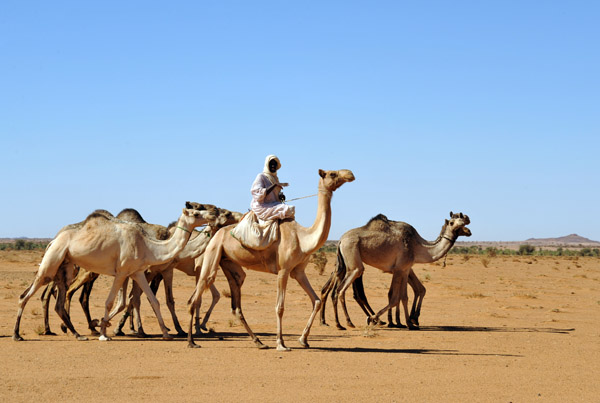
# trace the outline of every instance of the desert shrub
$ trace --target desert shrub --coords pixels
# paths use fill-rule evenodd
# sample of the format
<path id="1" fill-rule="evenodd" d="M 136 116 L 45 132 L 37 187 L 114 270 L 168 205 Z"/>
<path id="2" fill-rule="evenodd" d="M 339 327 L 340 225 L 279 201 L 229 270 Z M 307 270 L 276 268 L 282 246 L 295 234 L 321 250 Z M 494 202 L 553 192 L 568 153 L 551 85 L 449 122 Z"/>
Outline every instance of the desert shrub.
<path id="1" fill-rule="evenodd" d="M 518 254 L 521 255 L 533 255 L 533 254 L 535 251 L 535 247 L 531 245 L 527 244 L 523 245 L 520 245 L 519 247 Z"/>
<path id="2" fill-rule="evenodd" d="M 311 256 L 311 262 L 316 268 L 319 274 L 322 275 L 324 274 L 327 263 L 327 258 L 324 252 L 322 251 L 318 251 Z"/>
<path id="3" fill-rule="evenodd" d="M 492 247 L 488 247 L 487 249 L 486 247 L 486 254 L 490 257 L 496 257 L 498 253 L 498 250 L 496 248 Z"/>
<path id="4" fill-rule="evenodd" d="M 490 259 L 486 257 L 482 257 L 481 260 L 482 263 L 485 268 L 487 268 L 490 262 Z"/>

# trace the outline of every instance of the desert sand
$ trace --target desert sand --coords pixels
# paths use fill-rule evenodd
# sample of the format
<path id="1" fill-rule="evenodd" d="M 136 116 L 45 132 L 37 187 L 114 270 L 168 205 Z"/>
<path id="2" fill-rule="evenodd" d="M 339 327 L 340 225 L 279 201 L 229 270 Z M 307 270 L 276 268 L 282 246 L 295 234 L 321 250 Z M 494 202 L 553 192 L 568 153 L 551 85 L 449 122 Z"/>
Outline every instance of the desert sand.
<path id="1" fill-rule="evenodd" d="M 310 349 L 300 349 L 297 340 L 310 314 L 310 300 L 294 280 L 289 281 L 283 325 L 289 352 L 275 351 L 275 322 L 276 276 L 249 271 L 241 294 L 246 319 L 269 349 L 259 351 L 230 313 L 230 300 L 223 295 L 209 323 L 215 334 L 195 339 L 203 348 L 188 350 L 186 340 L 160 341 L 158 324 L 145 298 L 142 307 L 144 329 L 154 337 L 143 339 L 127 336 L 100 343 L 96 336 L 85 342 L 60 332 L 60 318 L 52 311 L 50 315 L 51 326 L 58 336 L 41 336 L 37 334 L 43 323 L 39 291 L 27 305 L 21 326 L 24 343 L 11 340 L 19 296 L 32 280 L 43 253 L 39 251 L 0 251 L 0 340 L 1 358 L 0 395 L 3 401 L 202 401 L 376 401 L 475 401 L 479 402 L 598 401 L 600 386 L 600 258 L 496 256 L 492 257 L 449 255 L 446 267 L 439 263 L 414 266 L 427 289 L 420 320 L 421 331 L 366 326 L 365 316 L 348 293 L 348 307 L 356 328 L 343 331 L 334 328 L 330 300 L 326 306 L 329 328 L 315 322 L 309 339 Z M 373 308 L 385 306 L 390 276 L 368 267 L 365 273 L 365 289 Z M 193 291 L 193 278 L 175 273 L 175 296 L 178 315 L 183 327 L 187 326 L 186 303 Z M 101 277 L 96 283 L 90 305 L 93 317 L 100 318 L 112 279 Z M 334 265 L 335 255 L 330 252 L 325 276 L 312 267 L 306 269 L 314 289 L 320 291 Z M 89 334 L 79 303 L 74 301 L 72 312 L 73 324 L 83 334 Z M 166 325 L 173 329 L 161 287 L 158 295 Z M 222 273 L 215 284 L 224 295 L 229 289 Z"/>

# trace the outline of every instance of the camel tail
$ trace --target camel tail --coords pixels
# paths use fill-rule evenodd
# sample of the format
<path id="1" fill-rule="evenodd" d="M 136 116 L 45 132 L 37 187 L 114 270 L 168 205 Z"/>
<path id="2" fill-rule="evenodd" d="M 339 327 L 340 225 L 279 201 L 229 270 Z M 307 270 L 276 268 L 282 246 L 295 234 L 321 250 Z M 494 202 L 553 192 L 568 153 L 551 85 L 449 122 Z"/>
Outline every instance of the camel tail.
<path id="1" fill-rule="evenodd" d="M 332 299 L 337 299 L 338 292 L 338 288 L 340 287 L 342 282 L 346 275 L 347 269 L 339 244 L 338 243 L 337 256 L 337 261 L 336 270 L 332 276 L 334 280 L 334 284 L 333 288 Z"/>
<path id="2" fill-rule="evenodd" d="M 331 274 L 329 278 L 322 288 L 321 291 L 321 295 L 327 296 L 332 289 L 339 282 L 335 279 L 343 279 L 345 275 L 346 271 L 346 266 L 342 256 L 338 244 L 337 254 L 337 258 L 336 269 Z"/>

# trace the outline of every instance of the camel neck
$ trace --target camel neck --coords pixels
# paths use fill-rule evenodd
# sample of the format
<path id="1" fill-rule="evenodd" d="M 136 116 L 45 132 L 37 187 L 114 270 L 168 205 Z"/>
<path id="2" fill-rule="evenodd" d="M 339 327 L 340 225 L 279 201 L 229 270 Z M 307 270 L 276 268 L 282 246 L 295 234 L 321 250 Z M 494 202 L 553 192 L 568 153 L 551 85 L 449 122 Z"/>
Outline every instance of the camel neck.
<path id="1" fill-rule="evenodd" d="M 446 235 L 445 232 L 434 242 L 423 242 L 419 244 L 415 254 L 415 263 L 429 263 L 434 262 L 440 259 L 451 249 L 457 238 Z"/>
<path id="2" fill-rule="evenodd" d="M 193 227 L 186 223 L 183 214 L 178 220 L 176 226 L 176 230 L 172 237 L 165 241 L 154 241 L 153 244 L 154 257 L 156 260 L 156 264 L 161 264 L 169 261 L 175 258 L 183 249 L 190 238 Z"/>
<path id="3" fill-rule="evenodd" d="M 307 253 L 311 253 L 319 249 L 325 242 L 328 236 L 331 224 L 331 201 L 333 194 L 333 192 L 324 188 L 320 182 L 319 186 L 317 215 L 312 226 L 306 230 L 306 232 L 300 240 L 301 245 L 301 249 Z"/>
<path id="4" fill-rule="evenodd" d="M 197 233 L 195 237 L 190 239 L 185 246 L 178 256 L 179 259 L 191 258 L 195 258 L 202 254 L 205 250 L 212 236 L 216 232 L 216 228 L 213 228 L 213 226 L 207 225 L 208 226 L 201 231 L 194 231 L 194 233 Z"/>

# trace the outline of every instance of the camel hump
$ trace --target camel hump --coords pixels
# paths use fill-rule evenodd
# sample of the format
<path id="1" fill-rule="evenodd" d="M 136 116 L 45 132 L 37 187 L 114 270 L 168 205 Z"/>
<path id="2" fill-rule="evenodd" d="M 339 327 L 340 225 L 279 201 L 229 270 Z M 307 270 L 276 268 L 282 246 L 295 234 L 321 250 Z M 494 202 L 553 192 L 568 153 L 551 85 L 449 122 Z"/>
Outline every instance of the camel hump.
<path id="1" fill-rule="evenodd" d="M 106 210 L 101 209 L 97 209 L 88 215 L 84 221 L 87 221 L 96 218 L 112 219 L 114 217 L 111 213 Z"/>
<path id="2" fill-rule="evenodd" d="M 147 223 L 138 211 L 132 208 L 124 208 L 117 216 L 117 218 L 127 221 L 139 223 Z"/>
<path id="3" fill-rule="evenodd" d="M 391 222 L 386 216 L 382 214 L 378 214 L 378 215 L 370 219 L 365 226 L 367 229 L 374 230 L 385 230 L 389 228 L 391 224 Z"/>

